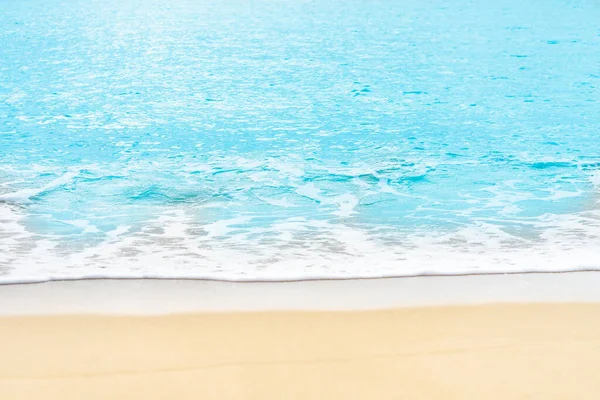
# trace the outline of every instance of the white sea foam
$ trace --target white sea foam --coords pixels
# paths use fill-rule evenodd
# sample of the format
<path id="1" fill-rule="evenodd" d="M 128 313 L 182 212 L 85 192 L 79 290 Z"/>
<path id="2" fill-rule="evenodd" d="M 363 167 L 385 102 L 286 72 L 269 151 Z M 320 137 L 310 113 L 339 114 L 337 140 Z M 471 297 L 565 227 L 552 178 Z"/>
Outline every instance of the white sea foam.
<path id="1" fill-rule="evenodd" d="M 25 204 L 29 202 L 31 198 L 45 192 L 70 182 L 78 174 L 73 171 L 69 171 L 48 183 L 38 188 L 30 188 L 18 190 L 14 192 L 6 193 L 0 195 L 0 201 L 14 203 Z"/>
<path id="2" fill-rule="evenodd" d="M 600 171 L 594 171 L 594 172 L 591 177 L 591 181 L 593 185 L 600 189 Z"/>
<path id="3" fill-rule="evenodd" d="M 3 206 L 0 210 L 2 240 L 0 244 L 0 283 L 87 278 L 198 278 L 253 281 L 399 276 L 561 271 L 600 269 L 600 211 L 588 211 L 576 214 L 562 215 L 549 214 L 508 228 L 491 221 L 480 221 L 452 231 L 440 232 L 422 230 L 409 233 L 398 232 L 392 226 L 363 227 L 297 217 L 275 222 L 268 226 L 240 229 L 236 227 L 252 222 L 250 218 L 240 217 L 203 225 L 199 224 L 184 210 L 171 210 L 139 230 L 127 226 L 117 227 L 103 241 L 68 247 L 51 237 L 41 237 L 28 232 L 20 212 Z M 89 229 L 88 225 L 78 220 L 80 227 Z"/>
<path id="4" fill-rule="evenodd" d="M 116 215 L 94 216 L 95 220 L 81 217 L 59 221 L 79 229 L 79 233 L 72 236 L 40 231 L 31 220 L 29 210 L 31 198 L 73 182 L 83 172 L 72 170 L 37 188 L 19 190 L 1 195 L 0 214 L 0 282 L 32 281 L 97 277 L 205 278 L 235 280 L 271 280 L 400 276 L 432 274 L 466 274 L 600 269 L 600 212 L 595 204 L 599 198 L 576 188 L 570 191 L 548 186 L 548 191 L 530 192 L 519 190 L 519 179 L 503 181 L 465 194 L 460 209 L 452 209 L 452 202 L 446 202 L 442 211 L 449 215 L 466 217 L 463 223 L 444 228 L 443 224 L 406 226 L 389 224 L 383 219 L 374 223 L 360 215 L 359 202 L 370 196 L 392 195 L 405 198 L 420 197 L 390 186 L 387 180 L 370 175 L 366 180 L 358 177 L 368 169 L 359 168 L 350 174 L 347 183 L 361 190 L 332 193 L 319 182 L 294 183 L 295 190 L 254 196 L 266 204 L 293 211 L 288 218 L 277 215 L 228 213 L 228 207 L 244 201 L 244 196 L 226 204 L 218 201 L 152 209 L 145 220 L 137 221 L 124 209 Z M 581 198 L 588 194 L 585 204 L 592 204 L 588 210 L 563 214 L 551 213 L 529 217 L 521 215 L 520 203 L 528 201 L 556 201 Z M 312 206 L 327 206 L 325 218 L 314 218 L 314 213 L 302 214 L 300 198 Z M 186 171 L 201 171 L 205 175 L 221 170 L 196 165 L 185 165 Z M 596 191 L 600 186 L 600 172 L 593 171 L 586 173 Z M 441 211 L 430 202 L 417 206 L 415 212 Z M 239 158 L 236 165 L 251 169 L 257 166 L 252 161 Z M 98 167 L 90 164 L 85 170 L 105 173 Z M 5 181 L 5 186 L 19 186 L 21 181 Z M 489 209 L 499 209 L 500 213 L 484 213 Z M 270 171 L 266 178 L 271 180 L 276 172 Z M 103 219 L 114 221 L 103 225 Z"/>

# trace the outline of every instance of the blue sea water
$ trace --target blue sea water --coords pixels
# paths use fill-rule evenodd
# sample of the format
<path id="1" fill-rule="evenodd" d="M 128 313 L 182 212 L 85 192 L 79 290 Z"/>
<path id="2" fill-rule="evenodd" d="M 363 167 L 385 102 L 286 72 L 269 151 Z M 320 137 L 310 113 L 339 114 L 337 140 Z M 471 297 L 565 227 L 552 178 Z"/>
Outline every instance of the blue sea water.
<path id="1" fill-rule="evenodd" d="M 91 0 L 0 0 L 0 282 L 100 276 L 202 277 L 243 280 L 600 269 L 600 3 L 594 0 L 379 0 Z"/>

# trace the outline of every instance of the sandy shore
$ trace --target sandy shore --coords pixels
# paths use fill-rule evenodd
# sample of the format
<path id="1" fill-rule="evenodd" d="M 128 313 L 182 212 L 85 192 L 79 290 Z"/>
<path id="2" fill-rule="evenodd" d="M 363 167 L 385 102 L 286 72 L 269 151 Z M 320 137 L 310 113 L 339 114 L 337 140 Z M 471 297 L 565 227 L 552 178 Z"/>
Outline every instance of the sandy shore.
<path id="1" fill-rule="evenodd" d="M 547 273 L 417 277 L 283 282 L 269 283 L 249 283 L 197 280 L 130 279 L 105 279 L 65 281 L 54 281 L 38 284 L 0 285 L 0 315 L 26 315 L 73 314 L 150 315 L 180 313 L 283 310 L 373 310 L 406 307 L 499 303 L 536 303 L 541 302 L 600 303 L 600 272 L 575 272 L 571 273 Z"/>
<path id="2" fill-rule="evenodd" d="M 0 393 L 1 400 L 188 399 L 583 399 L 597 399 L 600 388 L 596 371 L 600 357 L 600 303 L 564 302 L 555 303 L 507 302 L 500 304 L 436 305 L 380 309 L 375 305 L 364 310 L 352 310 L 352 303 L 343 310 L 283 311 L 274 306 L 272 311 L 228 311 L 154 315 L 109 315 L 115 298 L 125 300 L 125 311 L 140 307 L 143 294 L 131 292 L 130 283 L 123 283 L 130 296 L 118 292 L 112 282 L 113 297 L 100 282 L 96 291 L 88 289 L 90 299 L 101 294 L 112 299 L 87 314 L 74 314 L 66 303 L 62 313 L 55 311 L 32 315 L 35 303 L 40 311 L 49 301 L 48 293 L 73 295 L 91 283 L 71 282 L 66 284 L 0 287 L 0 303 L 8 298 L 38 294 L 23 314 L 0 307 Z M 578 299 L 583 289 L 563 284 L 563 297 Z M 211 287 L 216 293 L 202 292 L 208 297 L 226 294 L 219 286 L 198 284 L 193 292 L 200 296 L 198 289 Z M 258 286 L 263 293 L 280 290 L 281 284 Z M 387 291 L 407 283 L 380 282 Z M 161 283 L 141 283 L 161 294 Z M 305 294 L 316 289 L 318 285 L 307 284 L 300 292 Z M 300 286 L 287 286 L 288 293 L 293 293 Z M 349 282 L 345 287 L 361 286 L 360 282 Z M 455 285 L 466 281 L 455 277 Z M 393 289 L 386 301 L 392 303 Z"/>
<path id="3" fill-rule="evenodd" d="M 0 399 L 88 400 L 103 399 L 456 399 L 596 399 L 600 390 L 597 368 L 600 357 L 600 304 L 513 304 L 499 305 L 411 308 L 380 311 L 224 313 L 138 317 L 92 316 L 0 317 Z"/>

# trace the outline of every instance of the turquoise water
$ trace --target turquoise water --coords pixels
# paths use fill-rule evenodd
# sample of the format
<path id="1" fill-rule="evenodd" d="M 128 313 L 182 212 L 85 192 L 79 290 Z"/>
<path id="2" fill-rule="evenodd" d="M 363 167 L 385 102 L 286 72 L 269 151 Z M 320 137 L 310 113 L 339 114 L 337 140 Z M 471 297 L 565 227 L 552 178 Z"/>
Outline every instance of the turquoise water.
<path id="1" fill-rule="evenodd" d="M 276 279 L 588 269 L 600 267 L 600 5 L 596 1 L 468 0 L 392 1 L 206 0 L 0 1 L 0 281 L 107 276 L 207 277 L 230 279 Z"/>

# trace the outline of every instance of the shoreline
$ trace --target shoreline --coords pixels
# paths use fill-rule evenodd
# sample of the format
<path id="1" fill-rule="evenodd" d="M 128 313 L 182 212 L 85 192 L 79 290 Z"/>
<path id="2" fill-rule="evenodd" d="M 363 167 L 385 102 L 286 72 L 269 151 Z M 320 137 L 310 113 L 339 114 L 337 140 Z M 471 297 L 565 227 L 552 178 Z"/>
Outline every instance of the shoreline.
<path id="1" fill-rule="evenodd" d="M 264 283 L 176 280 L 86 280 L 0 286 L 0 398 L 8 400 L 46 399 L 51 400 L 116 400 L 213 399 L 217 400 L 340 399 L 457 399 L 474 400 L 596 398 L 600 384 L 594 372 L 600 353 L 600 272 L 554 274 L 485 275 Z"/>
<path id="2" fill-rule="evenodd" d="M 55 281 L 31 284 L 0 285 L 0 315 L 87 314 L 118 314 L 141 315 L 213 312 L 298 310 L 370 310 L 406 307 L 486 304 L 493 303 L 589 303 L 600 302 L 600 272 L 577 272 L 573 273 L 489 274 L 457 276 L 436 276 L 368 279 L 328 280 L 274 282 L 242 282 L 199 280 L 157 279 L 94 279 Z"/>
<path id="3" fill-rule="evenodd" d="M 99 280 L 138 280 L 171 281 L 200 281 L 234 283 L 284 283 L 324 281 L 344 281 L 379 280 L 413 278 L 446 277 L 488 276 L 507 275 L 527 275 L 550 274 L 595 273 L 600 272 L 600 268 L 572 268 L 574 269 L 546 270 L 498 271 L 482 272 L 425 273 L 405 274 L 374 276 L 341 276 L 331 275 L 282 278 L 263 279 L 247 278 L 220 278 L 189 276 L 165 276 L 145 275 L 141 276 L 133 275 L 119 275 L 109 276 L 93 275 L 78 277 L 67 277 L 47 278 L 38 280 L 34 279 L 20 279 L 0 281 L 0 289 L 2 286 L 21 285 L 31 285 L 55 282 L 90 281 Z"/>

